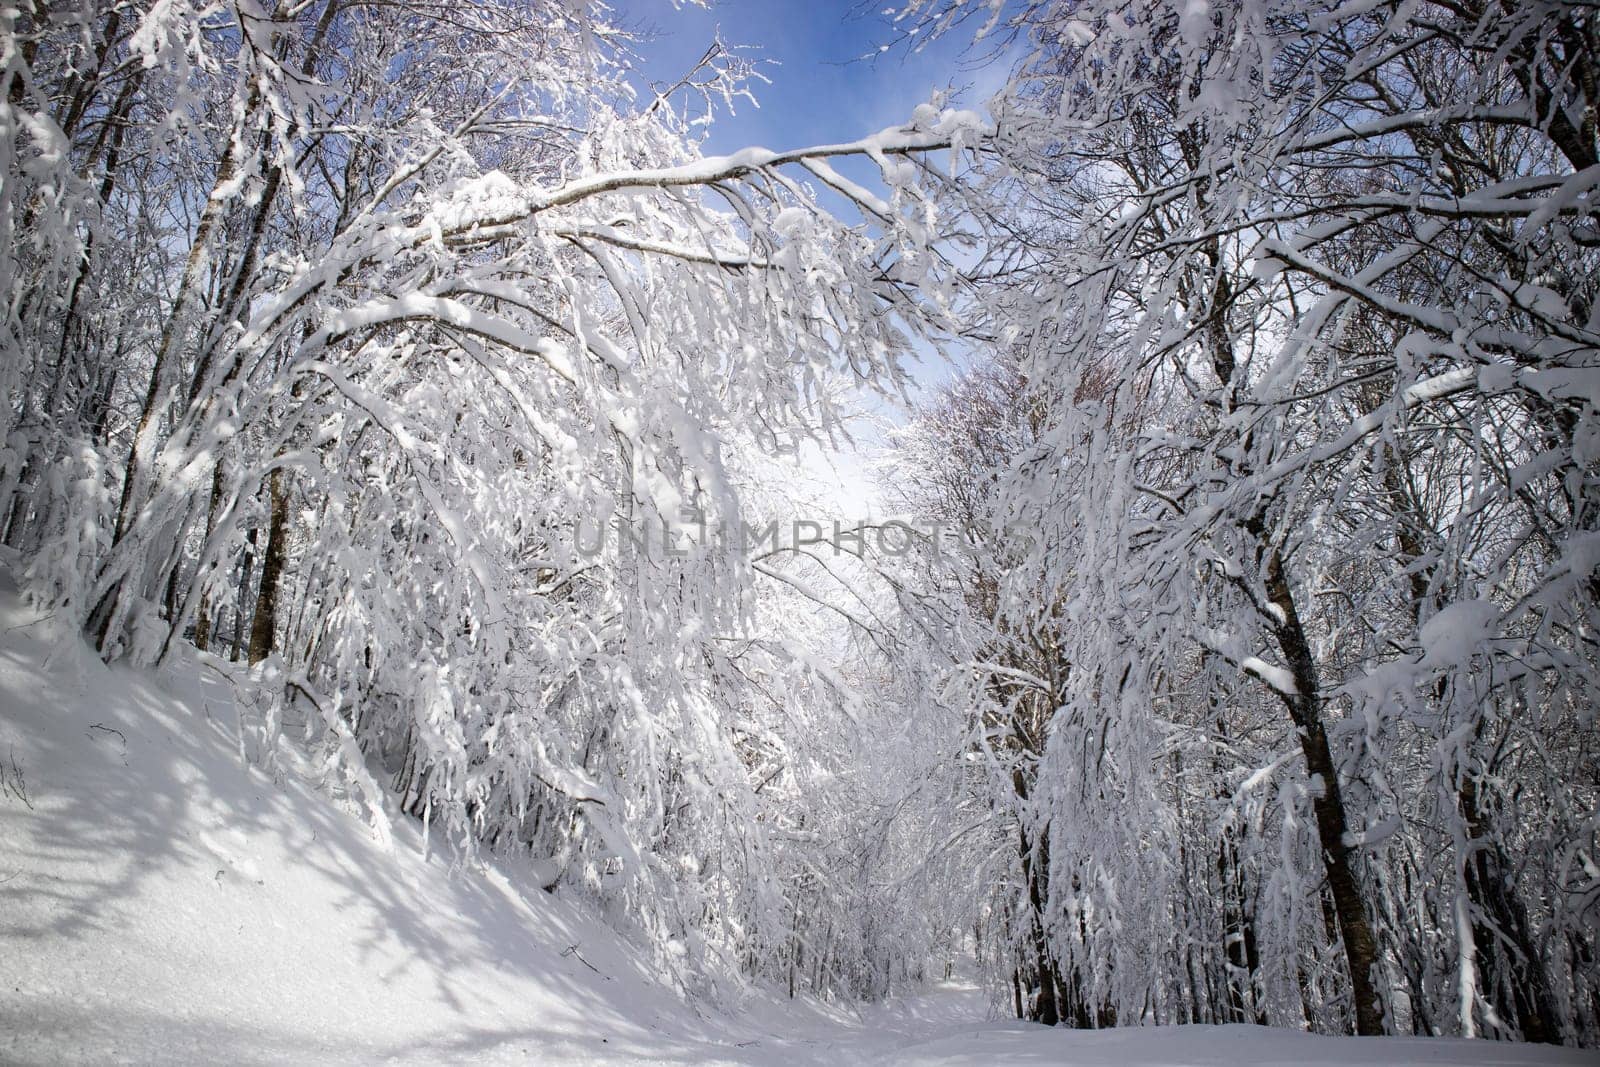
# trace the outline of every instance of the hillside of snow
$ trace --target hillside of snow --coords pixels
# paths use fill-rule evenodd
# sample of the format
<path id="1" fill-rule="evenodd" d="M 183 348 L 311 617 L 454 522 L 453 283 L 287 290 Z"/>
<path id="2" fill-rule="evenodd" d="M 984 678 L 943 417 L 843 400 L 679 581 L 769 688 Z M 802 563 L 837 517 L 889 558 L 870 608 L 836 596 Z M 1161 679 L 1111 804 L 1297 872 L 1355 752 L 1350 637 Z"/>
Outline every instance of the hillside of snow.
<path id="1" fill-rule="evenodd" d="M 970 983 L 947 982 L 918 997 L 850 1012 L 755 995 L 745 1014 L 729 1017 L 689 1003 L 657 983 L 639 953 L 582 908 L 491 868 L 456 871 L 437 854 L 426 859 L 416 827 L 399 820 L 390 851 L 379 845 L 370 828 L 318 791 L 315 769 L 284 755 L 275 778 L 246 763 L 232 691 L 215 669 L 192 663 L 162 677 L 107 666 L 20 602 L 9 584 L 0 601 L 0 1063 L 205 1062 L 894 1063 L 1265 1064 L 1270 1063 L 1553 1064 L 1589 1062 L 1583 1053 L 1480 1042 L 1339 1039 L 1246 1027 L 1147 1028 L 1084 1034 L 986 1018 L 986 1001 Z"/>

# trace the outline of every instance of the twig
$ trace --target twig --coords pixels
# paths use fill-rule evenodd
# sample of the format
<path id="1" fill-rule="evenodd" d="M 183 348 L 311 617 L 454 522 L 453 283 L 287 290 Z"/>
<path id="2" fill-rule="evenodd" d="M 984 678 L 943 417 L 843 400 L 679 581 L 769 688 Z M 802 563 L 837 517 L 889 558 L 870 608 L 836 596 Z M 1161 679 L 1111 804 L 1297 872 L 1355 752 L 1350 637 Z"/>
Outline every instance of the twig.
<path id="1" fill-rule="evenodd" d="M 100 723 L 90 725 L 89 730 L 98 730 L 108 733 L 117 735 L 122 742 L 124 747 L 126 747 L 126 738 L 121 731 L 114 728 L 108 727 Z"/>
<path id="2" fill-rule="evenodd" d="M 610 979 L 582 956 L 578 951 L 579 946 L 575 944 L 562 951 L 560 955 L 564 957 L 574 957 L 595 973 L 608 980 Z"/>
<path id="3" fill-rule="evenodd" d="M 14 743 L 10 748 L 8 756 L 8 765 L 0 765 L 0 796 L 10 794 L 20 800 L 30 811 L 34 809 L 28 794 L 24 773 L 15 756 L 15 748 Z"/>
<path id="4" fill-rule="evenodd" d="M 27 622 L 12 626 L 6 628 L 4 632 L 8 634 L 17 630 L 25 629 L 49 620 L 55 616 L 54 611 Z"/>

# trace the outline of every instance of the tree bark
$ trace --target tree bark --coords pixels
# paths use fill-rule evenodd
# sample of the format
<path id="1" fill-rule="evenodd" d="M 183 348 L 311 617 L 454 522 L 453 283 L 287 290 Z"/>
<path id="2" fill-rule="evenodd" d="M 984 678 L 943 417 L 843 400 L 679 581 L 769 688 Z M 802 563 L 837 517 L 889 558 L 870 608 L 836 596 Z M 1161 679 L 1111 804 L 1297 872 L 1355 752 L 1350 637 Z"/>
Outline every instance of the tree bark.
<path id="1" fill-rule="evenodd" d="M 1509 864 L 1480 807 L 1477 778 L 1464 773 L 1459 792 L 1460 811 L 1470 836 L 1470 855 L 1465 858 L 1466 890 L 1474 912 L 1471 928 L 1483 996 L 1495 1005 L 1501 1017 L 1515 1019 L 1523 1040 L 1536 1043 L 1561 1044 L 1561 1032 L 1546 970 L 1531 936 L 1526 908 L 1510 885 Z"/>
<path id="2" fill-rule="evenodd" d="M 250 638 L 248 660 L 252 666 L 270 655 L 273 649 L 279 589 L 286 553 L 288 508 L 282 468 L 273 470 L 269 480 L 270 513 L 267 544 L 263 558 L 260 582 Z"/>
<path id="3" fill-rule="evenodd" d="M 1353 850 L 1347 839 L 1348 826 L 1338 777 L 1322 719 L 1318 677 L 1308 638 L 1300 619 L 1279 550 L 1271 548 L 1267 558 L 1267 592 L 1282 618 L 1275 624 L 1276 635 L 1295 682 L 1296 694 L 1281 696 L 1294 723 L 1313 788 L 1313 807 L 1326 876 L 1350 977 L 1357 1035 L 1378 1037 L 1385 1032 L 1384 1016 L 1374 979 L 1377 959 L 1376 946 L 1355 869 Z"/>

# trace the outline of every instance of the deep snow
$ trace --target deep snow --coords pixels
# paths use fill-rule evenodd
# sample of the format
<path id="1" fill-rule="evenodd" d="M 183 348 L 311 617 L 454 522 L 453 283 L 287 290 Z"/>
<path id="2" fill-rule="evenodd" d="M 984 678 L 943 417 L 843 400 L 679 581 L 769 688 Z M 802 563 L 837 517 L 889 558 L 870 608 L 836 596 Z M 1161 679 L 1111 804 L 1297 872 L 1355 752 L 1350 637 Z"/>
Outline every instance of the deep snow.
<path id="1" fill-rule="evenodd" d="M 1025 1063 L 1246 1065 L 1275 1063 L 1544 1064 L 1593 1062 L 1589 1054 L 1477 1042 L 1337 1039 L 1248 1027 L 1146 1028 L 1083 1034 L 987 1018 L 986 999 L 961 980 L 858 1012 L 755 994 L 736 1017 L 689 1004 L 659 983 L 636 951 L 584 909 L 493 869 L 452 872 L 440 855 L 425 859 L 416 827 L 399 820 L 388 852 L 365 824 L 319 790 L 317 771 L 284 745 L 274 777 L 246 763 L 231 688 L 215 668 L 192 662 L 163 677 L 103 666 L 78 641 L 22 605 L 8 583 L 0 601 L 0 1062 L 197 1062 L 906 1063 L 929 1064 Z"/>

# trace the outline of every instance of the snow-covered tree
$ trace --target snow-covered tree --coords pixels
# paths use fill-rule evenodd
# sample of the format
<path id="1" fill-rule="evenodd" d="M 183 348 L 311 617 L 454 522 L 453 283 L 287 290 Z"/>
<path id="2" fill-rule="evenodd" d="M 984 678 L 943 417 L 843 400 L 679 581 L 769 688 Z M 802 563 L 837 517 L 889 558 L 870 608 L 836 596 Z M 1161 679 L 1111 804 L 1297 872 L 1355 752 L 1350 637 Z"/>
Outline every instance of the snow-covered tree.
<path id="1" fill-rule="evenodd" d="M 172 658 L 185 642 L 255 664 L 266 731 L 300 720 L 380 829 L 398 806 L 458 849 L 518 849 L 539 859 L 546 882 L 586 886 L 646 931 L 683 978 L 785 937 L 785 906 L 773 795 L 803 796 L 809 767 L 783 747 L 829 723 L 828 682 L 781 641 L 755 600 L 764 574 L 735 539 L 696 535 L 698 529 L 738 530 L 762 467 L 735 457 L 782 454 L 837 426 L 837 385 L 899 391 L 911 343 L 942 328 L 953 277 L 938 248 L 932 196 L 984 130 L 975 115 L 923 107 L 904 127 L 817 148 L 701 156 L 684 109 L 742 94 L 748 65 L 716 47 L 667 94 L 642 100 L 624 79 L 627 38 L 598 7 L 488 0 L 460 4 L 240 3 L 81 4 L 7 9 L 0 240 L 8 298 L 0 358 L 6 393 L 0 513 L 35 595 L 84 627 L 107 658 Z M 848 155 L 876 162 L 881 182 L 869 190 L 831 166 Z M 774 690 L 811 717 L 777 728 L 765 704 Z M 822 207 L 819 189 L 851 205 L 843 218 Z"/>
<path id="2" fill-rule="evenodd" d="M 1038 530 L 1000 598 L 1004 626 L 1038 617 L 1041 590 L 1063 597 L 1057 631 L 1070 672 L 1037 775 L 1053 792 L 1036 815 L 1049 828 L 1051 949 L 1064 967 L 1084 967 L 1121 1018 L 1253 1016 L 1298 1025 L 1593 1040 L 1595 972 L 1594 587 L 1589 545 L 1596 506 L 1589 438 L 1600 324 L 1595 308 L 1596 11 L 1588 4 L 953 3 L 909 3 L 899 17 L 924 34 L 972 29 L 1023 56 L 1000 100 L 992 180 L 1022 220 L 979 272 L 992 288 L 990 335 L 1024 347 L 1023 375 L 1047 409 L 1041 442 L 1009 463 L 997 518 Z M 1207 919 L 1197 882 L 1213 864 L 1228 903 Z M 1223 950 L 1225 984 L 1202 974 L 1203 952 Z"/>

